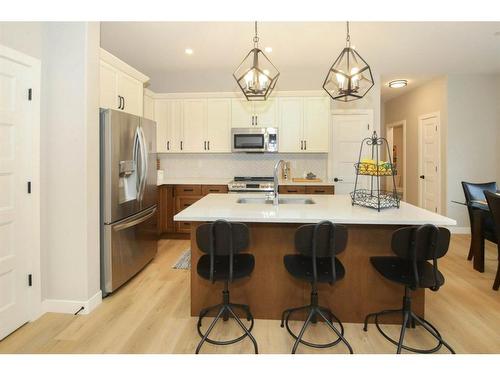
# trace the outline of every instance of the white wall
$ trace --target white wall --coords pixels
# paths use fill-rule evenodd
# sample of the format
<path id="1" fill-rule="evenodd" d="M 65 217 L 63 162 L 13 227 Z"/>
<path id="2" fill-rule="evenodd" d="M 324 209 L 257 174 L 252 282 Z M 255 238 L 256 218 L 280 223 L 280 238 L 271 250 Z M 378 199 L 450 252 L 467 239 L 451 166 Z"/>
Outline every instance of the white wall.
<path id="1" fill-rule="evenodd" d="M 448 216 L 457 220 L 457 227 L 469 226 L 468 216 L 465 207 L 450 202 L 451 200 L 464 201 L 464 196 L 460 181 L 478 182 L 499 181 L 500 127 L 500 94 L 499 75 L 449 75 L 447 92 L 448 100 L 448 149 L 447 153 L 448 167 L 447 181 L 448 191 Z"/>
<path id="2" fill-rule="evenodd" d="M 42 299 L 46 302 L 44 306 L 50 311 L 64 311 L 73 312 L 73 308 L 99 293 L 99 139 L 98 124 L 99 93 L 98 88 L 99 24 L 82 22 L 60 23 L 0 22 L 0 43 L 42 60 L 41 105 L 41 263 Z"/>

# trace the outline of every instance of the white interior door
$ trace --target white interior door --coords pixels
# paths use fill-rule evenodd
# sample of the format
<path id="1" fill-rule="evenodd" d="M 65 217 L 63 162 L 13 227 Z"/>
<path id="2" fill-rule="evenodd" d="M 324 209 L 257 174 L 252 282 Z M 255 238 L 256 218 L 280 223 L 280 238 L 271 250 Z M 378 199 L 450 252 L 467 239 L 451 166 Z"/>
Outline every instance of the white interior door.
<path id="1" fill-rule="evenodd" d="M 33 119 L 35 109 L 33 100 L 30 100 L 29 89 L 34 87 L 34 81 L 38 74 L 32 66 L 24 64 L 15 58 L 21 55 L 0 45 L 0 340 L 28 321 L 32 315 L 30 302 L 31 298 L 28 276 L 33 260 L 30 256 L 33 250 L 38 248 L 35 229 L 36 216 L 34 206 L 34 195 L 28 193 L 28 181 L 32 180 L 33 168 L 33 152 L 34 140 L 38 128 Z"/>
<path id="2" fill-rule="evenodd" d="M 440 123 L 438 114 L 419 117 L 419 206 L 425 209 L 435 212 L 440 212 L 440 180 L 439 176 L 440 170 Z"/>
<path id="3" fill-rule="evenodd" d="M 369 113 L 357 114 L 333 114 L 332 149 L 331 153 L 332 157 L 331 170 L 330 176 L 334 183 L 336 194 L 348 194 L 354 190 L 355 180 L 356 175 L 354 165 L 358 160 L 361 143 L 363 139 L 370 136 L 372 131 L 372 117 Z M 358 182 L 362 187 L 366 187 L 367 180 L 366 176 L 361 176 Z M 368 152 L 368 147 L 363 148 Z"/>

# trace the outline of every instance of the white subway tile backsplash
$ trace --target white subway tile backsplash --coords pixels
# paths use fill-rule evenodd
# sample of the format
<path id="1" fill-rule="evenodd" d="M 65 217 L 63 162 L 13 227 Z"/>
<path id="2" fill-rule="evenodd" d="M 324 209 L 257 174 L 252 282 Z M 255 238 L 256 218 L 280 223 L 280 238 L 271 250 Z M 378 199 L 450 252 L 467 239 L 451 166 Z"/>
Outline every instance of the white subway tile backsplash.
<path id="1" fill-rule="evenodd" d="M 290 162 L 292 177 L 303 177 L 305 173 L 312 172 L 325 181 L 327 177 L 327 154 L 255 154 L 235 153 L 233 154 L 158 154 L 160 161 L 160 167 L 165 173 L 165 177 L 169 178 L 174 177 L 202 177 L 231 178 L 235 176 L 272 176 L 274 164 L 279 160 L 282 159 Z"/>

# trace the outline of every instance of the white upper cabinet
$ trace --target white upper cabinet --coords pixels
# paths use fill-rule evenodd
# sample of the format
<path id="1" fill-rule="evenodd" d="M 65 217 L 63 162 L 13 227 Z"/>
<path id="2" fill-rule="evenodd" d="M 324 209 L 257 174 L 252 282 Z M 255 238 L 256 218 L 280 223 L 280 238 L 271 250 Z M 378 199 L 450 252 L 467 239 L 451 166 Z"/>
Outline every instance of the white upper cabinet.
<path id="1" fill-rule="evenodd" d="M 154 107 L 154 119 L 157 124 L 157 152 L 179 152 L 180 150 L 182 138 L 183 114 L 183 104 L 182 100 L 161 99 L 155 100 Z"/>
<path id="2" fill-rule="evenodd" d="M 181 151 L 188 152 L 203 152 L 205 143 L 206 142 L 205 135 L 207 108 L 207 99 L 187 99 L 183 101 L 183 134 L 181 147 Z"/>
<path id="3" fill-rule="evenodd" d="M 278 136 L 279 142 L 279 152 L 300 152 L 303 148 L 303 98 L 299 97 L 284 97 L 279 99 L 279 132 Z"/>
<path id="4" fill-rule="evenodd" d="M 100 54 L 100 106 L 103 108 L 109 108 L 133 114 L 139 116 L 143 116 L 144 84 L 149 78 L 105 50 L 101 49 Z"/>
<path id="5" fill-rule="evenodd" d="M 279 151 L 293 153 L 297 152 L 328 153 L 329 137 L 330 105 L 328 97 L 280 97 L 279 102 Z"/>
<path id="6" fill-rule="evenodd" d="M 306 152 L 329 152 L 329 147 L 330 101 L 329 97 L 306 97 L 304 100 L 304 129 L 303 136 L 305 143 L 304 148 Z"/>
<path id="7" fill-rule="evenodd" d="M 205 137 L 207 142 L 206 147 L 207 151 L 212 152 L 231 152 L 231 138 L 230 134 L 231 126 L 231 99 L 207 99 L 207 120 L 206 133 Z"/>
<path id="8" fill-rule="evenodd" d="M 231 117 L 231 99 L 155 99 L 154 108 L 154 119 L 157 124 L 157 151 L 163 153 L 173 152 L 178 153 L 203 153 L 207 152 L 218 153 L 231 152 L 230 141 Z"/>
<path id="9" fill-rule="evenodd" d="M 271 99 L 264 101 L 250 101 L 237 99 L 233 99 L 231 104 L 232 108 L 232 127 L 276 127 L 276 103 L 275 99 Z"/>

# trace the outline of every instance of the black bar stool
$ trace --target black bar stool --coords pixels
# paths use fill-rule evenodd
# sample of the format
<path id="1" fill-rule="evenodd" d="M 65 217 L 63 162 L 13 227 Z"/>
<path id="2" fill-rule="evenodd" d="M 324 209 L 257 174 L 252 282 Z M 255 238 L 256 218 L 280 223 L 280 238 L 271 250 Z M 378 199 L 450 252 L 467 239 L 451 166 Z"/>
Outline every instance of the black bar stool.
<path id="1" fill-rule="evenodd" d="M 257 342 L 250 332 L 254 325 L 254 320 L 248 305 L 230 303 L 228 286 L 233 280 L 249 276 L 253 271 L 255 264 L 254 256 L 250 254 L 239 254 L 249 246 L 249 229 L 244 223 L 230 223 L 224 220 L 218 220 L 212 223 L 203 224 L 198 227 L 196 233 L 197 246 L 206 254 L 200 257 L 197 266 L 197 273 L 203 278 L 209 280 L 213 283 L 217 281 L 224 281 L 224 289 L 222 293 L 222 303 L 201 310 L 197 326 L 198 332 L 202 338 L 196 349 L 197 355 L 205 341 L 217 345 L 229 345 L 240 341 L 248 336 L 252 340 L 256 355 L 258 351 Z M 207 338 L 221 317 L 226 322 L 231 316 L 243 330 L 244 334 L 232 340 L 224 341 L 218 341 Z M 202 320 L 212 309 L 217 311 L 216 316 L 205 333 L 201 333 Z M 246 314 L 247 320 L 251 322 L 248 329 L 235 313 L 233 309 L 240 309 Z"/>
<path id="2" fill-rule="evenodd" d="M 300 226 L 295 233 L 295 248 L 298 254 L 284 256 L 284 263 L 287 270 L 292 276 L 310 282 L 312 287 L 310 305 L 288 309 L 282 313 L 281 327 L 285 326 L 292 337 L 296 340 L 292 350 L 294 355 L 300 343 L 315 348 L 325 348 L 335 346 L 341 341 L 346 345 L 350 353 L 354 352 L 344 336 L 344 327 L 340 321 L 328 308 L 319 306 L 318 301 L 317 283 L 327 283 L 331 285 L 345 276 L 345 269 L 336 256 L 345 249 L 347 242 L 347 228 L 341 225 L 337 225 L 329 221 L 323 221 L 319 223 Z M 329 343 L 323 344 L 312 343 L 302 339 L 307 328 L 310 323 L 316 323 L 320 317 L 324 320 L 328 327 L 336 333 L 339 338 Z M 289 319 L 291 314 L 303 310 L 307 312 L 308 316 L 298 336 L 293 333 L 289 326 Z M 333 321 L 339 324 L 340 331 L 334 326 Z"/>
<path id="3" fill-rule="evenodd" d="M 439 228 L 433 225 L 427 224 L 426 225 L 401 228 L 393 233 L 391 247 L 396 256 L 389 256 L 371 257 L 370 260 L 375 269 L 388 280 L 404 285 L 405 289 L 405 294 L 403 298 L 403 305 L 401 309 L 387 310 L 367 315 L 364 324 L 364 331 L 367 331 L 368 320 L 372 317 L 379 332 L 389 341 L 397 346 L 397 354 L 401 353 L 402 349 L 418 353 L 434 353 L 444 345 L 451 353 L 455 354 L 454 350 L 446 343 L 437 329 L 430 323 L 417 315 L 412 311 L 410 290 L 415 290 L 419 288 L 428 288 L 433 291 L 437 291 L 444 283 L 444 277 L 438 269 L 437 259 L 442 257 L 447 253 L 450 240 L 450 231 L 445 228 Z M 438 344 L 433 349 L 418 349 L 403 345 L 405 334 L 407 328 L 415 328 L 415 323 L 419 324 L 437 340 Z M 403 319 L 400 334 L 399 341 L 396 341 L 387 335 L 381 328 L 378 321 L 378 317 L 389 314 L 401 314 Z M 432 264 L 427 261 L 432 259 Z"/>

